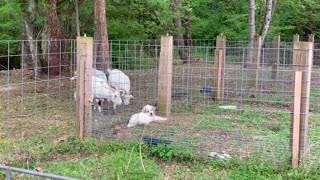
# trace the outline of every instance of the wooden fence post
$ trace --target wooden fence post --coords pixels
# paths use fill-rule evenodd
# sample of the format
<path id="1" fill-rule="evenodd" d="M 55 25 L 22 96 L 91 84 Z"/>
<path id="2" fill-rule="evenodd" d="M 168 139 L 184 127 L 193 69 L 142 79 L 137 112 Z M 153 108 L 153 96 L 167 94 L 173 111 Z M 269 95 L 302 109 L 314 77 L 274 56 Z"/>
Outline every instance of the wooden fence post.
<path id="1" fill-rule="evenodd" d="M 226 50 L 226 36 L 222 34 L 221 34 L 217 36 L 216 43 L 216 47 L 215 52 L 214 61 L 213 86 L 213 99 L 218 101 L 223 99 L 224 77 L 225 56 Z"/>
<path id="2" fill-rule="evenodd" d="M 297 34 L 296 33 L 293 37 L 293 42 L 299 42 L 300 40 L 300 36 Z"/>
<path id="3" fill-rule="evenodd" d="M 308 42 L 312 42 L 313 44 L 314 40 L 314 35 L 313 34 L 309 34 L 308 37 Z"/>
<path id="4" fill-rule="evenodd" d="M 273 37 L 273 41 L 272 45 L 273 51 L 272 68 L 272 73 L 271 78 L 276 80 L 278 79 L 278 75 L 280 60 L 279 61 L 280 57 L 280 35 L 278 35 Z"/>
<path id="5" fill-rule="evenodd" d="M 77 72 L 76 103 L 77 122 L 76 125 L 76 135 L 82 138 L 91 134 L 92 129 L 91 124 L 92 106 L 91 108 L 92 100 L 92 70 L 93 48 L 93 37 L 77 37 Z"/>
<path id="6" fill-rule="evenodd" d="M 299 157 L 300 161 L 302 160 L 305 149 L 307 147 L 308 143 L 307 133 L 308 133 L 309 108 L 310 95 L 311 79 L 311 74 L 313 55 L 313 43 L 309 42 L 296 42 L 298 41 L 294 42 L 293 51 L 293 70 L 296 71 L 302 71 L 302 80 L 301 99 L 300 112 L 301 110 L 300 117 L 300 121 L 299 148 Z"/>
<path id="7" fill-rule="evenodd" d="M 299 144 L 300 124 L 301 104 L 301 97 L 302 77 L 302 71 L 295 71 L 293 85 L 293 96 L 292 113 L 293 111 L 291 118 L 291 125 L 290 144 L 291 152 L 292 154 L 291 159 L 291 163 L 294 168 L 299 166 Z"/>
<path id="8" fill-rule="evenodd" d="M 167 116 L 171 115 L 170 114 L 171 108 L 171 100 L 172 76 L 172 72 L 173 52 L 173 37 L 171 36 L 161 36 L 161 47 L 159 63 L 158 87 L 158 101 L 159 113 L 163 113 Z"/>

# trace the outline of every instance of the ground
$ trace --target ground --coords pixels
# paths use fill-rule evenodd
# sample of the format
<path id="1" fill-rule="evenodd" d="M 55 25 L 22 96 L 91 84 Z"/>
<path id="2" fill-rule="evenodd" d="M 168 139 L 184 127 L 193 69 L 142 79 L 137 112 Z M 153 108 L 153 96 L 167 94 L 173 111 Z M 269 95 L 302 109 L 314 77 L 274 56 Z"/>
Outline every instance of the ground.
<path id="1" fill-rule="evenodd" d="M 242 77 L 243 69 L 239 65 L 231 64 L 226 65 L 225 77 L 224 100 L 218 102 L 212 100 L 211 93 L 200 92 L 204 86 L 212 87 L 213 63 L 197 61 L 184 65 L 177 64 L 173 66 L 172 111 L 168 121 L 164 123 L 129 129 L 125 126 L 133 113 L 139 112 L 145 104 L 157 105 L 157 69 L 152 67 L 136 70 L 129 70 L 125 71 L 132 81 L 132 93 L 134 97 L 130 105 L 126 107 L 122 106 L 114 112 L 111 104 L 105 103 L 103 107 L 103 114 L 93 111 L 92 122 L 93 127 L 92 132 L 97 138 L 112 139 L 139 139 L 142 135 L 147 135 L 170 140 L 177 146 L 183 147 L 188 151 L 205 156 L 210 152 L 225 152 L 231 154 L 231 156 L 243 158 L 255 153 L 259 153 L 272 161 L 284 160 L 288 158 L 290 114 L 289 105 L 291 101 L 291 82 L 292 75 L 287 67 L 283 67 L 280 72 L 280 78 L 277 82 L 270 79 L 270 66 L 265 67 L 262 71 L 259 91 L 252 97 L 252 91 L 243 87 L 243 81 Z M 1 131 L 0 136 L 1 140 L 16 141 L 28 139 L 42 142 L 41 138 L 49 138 L 58 143 L 70 136 L 75 134 L 76 115 L 73 94 L 75 87 L 75 83 L 70 81 L 71 72 L 57 77 L 51 77 L 44 75 L 35 81 L 32 77 L 32 71 L 13 70 L 0 74 L 0 81 L 4 86 L 0 87 L 1 94 L 0 113 L 1 121 L 0 125 Z M 309 133 L 310 143 L 314 145 L 310 151 L 315 154 L 320 140 L 318 135 L 319 129 L 319 101 L 320 95 L 318 88 L 320 80 L 318 71 L 316 68 L 312 77 L 310 125 Z M 21 152 L 10 152 L 11 146 L 1 152 L 2 157 L 18 158 L 25 155 Z M 219 105 L 235 105 L 238 109 L 232 110 L 220 109 Z"/>

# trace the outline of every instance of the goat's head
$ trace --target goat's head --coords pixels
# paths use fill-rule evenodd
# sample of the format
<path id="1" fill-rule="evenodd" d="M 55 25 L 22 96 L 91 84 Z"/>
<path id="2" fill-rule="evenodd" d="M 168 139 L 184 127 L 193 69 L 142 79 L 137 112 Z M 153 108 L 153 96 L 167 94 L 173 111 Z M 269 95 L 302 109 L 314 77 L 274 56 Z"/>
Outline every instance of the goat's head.
<path id="1" fill-rule="evenodd" d="M 133 99 L 133 96 L 131 95 L 123 95 L 123 99 L 124 105 L 129 105 L 130 103 L 130 99 Z"/>
<path id="2" fill-rule="evenodd" d="M 129 94 L 126 93 L 126 91 L 121 89 L 121 90 L 118 91 L 120 92 L 124 105 L 129 105 L 130 103 L 130 99 L 133 99 L 133 96 Z"/>
<path id="3" fill-rule="evenodd" d="M 121 105 L 122 103 L 121 93 L 117 90 L 113 88 L 111 88 L 112 92 L 111 100 L 114 104 Z"/>

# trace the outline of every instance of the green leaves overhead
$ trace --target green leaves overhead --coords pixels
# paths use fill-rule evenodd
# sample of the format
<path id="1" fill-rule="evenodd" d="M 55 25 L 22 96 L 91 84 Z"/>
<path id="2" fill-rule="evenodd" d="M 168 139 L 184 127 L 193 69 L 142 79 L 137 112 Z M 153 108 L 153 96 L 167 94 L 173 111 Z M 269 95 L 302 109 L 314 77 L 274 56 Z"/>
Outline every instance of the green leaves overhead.
<path id="1" fill-rule="evenodd" d="M 0 40 L 4 40 L 17 39 L 18 36 L 19 38 L 20 32 L 21 16 L 21 12 L 17 0 L 0 0 Z"/>
<path id="2" fill-rule="evenodd" d="M 229 39 L 247 39 L 247 26 L 248 4 L 247 0 L 180 0 L 180 14 L 173 14 L 170 0 L 106 0 L 107 27 L 109 35 L 109 39 L 158 39 L 161 35 L 174 30 L 172 20 L 174 16 L 180 16 L 182 21 L 182 27 L 184 27 L 185 9 L 191 8 L 192 36 L 195 39 L 211 39 L 220 33 L 225 33 Z M 296 33 L 303 35 L 314 33 L 316 36 L 320 36 L 320 3 L 316 0 L 274 0 L 274 5 L 273 16 L 268 35 L 268 37 L 278 34 L 284 37 L 290 37 Z M 0 39 L 20 39 L 21 24 L 23 7 L 27 4 L 28 0 L 0 0 Z M 74 0 L 60 1 L 58 11 L 60 20 L 64 22 L 66 38 L 74 38 L 75 34 L 75 14 L 73 10 Z M 81 34 L 85 33 L 93 37 L 93 4 L 92 0 L 85 0 L 79 7 Z M 43 8 L 44 0 L 37 0 L 37 16 L 35 24 L 39 35 L 45 23 Z M 261 25 L 262 16 L 265 9 L 265 0 L 256 0 L 256 8 L 257 30 Z"/>

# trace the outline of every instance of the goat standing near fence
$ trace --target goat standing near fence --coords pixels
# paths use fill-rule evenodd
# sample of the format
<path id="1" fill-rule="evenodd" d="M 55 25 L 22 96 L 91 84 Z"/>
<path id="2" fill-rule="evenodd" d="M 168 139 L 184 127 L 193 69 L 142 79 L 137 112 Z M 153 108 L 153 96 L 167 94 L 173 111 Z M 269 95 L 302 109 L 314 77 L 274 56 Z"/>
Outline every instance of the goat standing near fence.
<path id="1" fill-rule="evenodd" d="M 108 84 L 113 87 L 114 87 L 122 93 L 121 95 L 122 95 L 124 105 L 129 105 L 130 103 L 130 99 L 134 98 L 133 97 L 130 93 L 130 81 L 129 77 L 120 70 L 116 69 L 110 70 L 109 68 L 108 71 L 108 75 L 109 73 L 108 80 Z"/>

